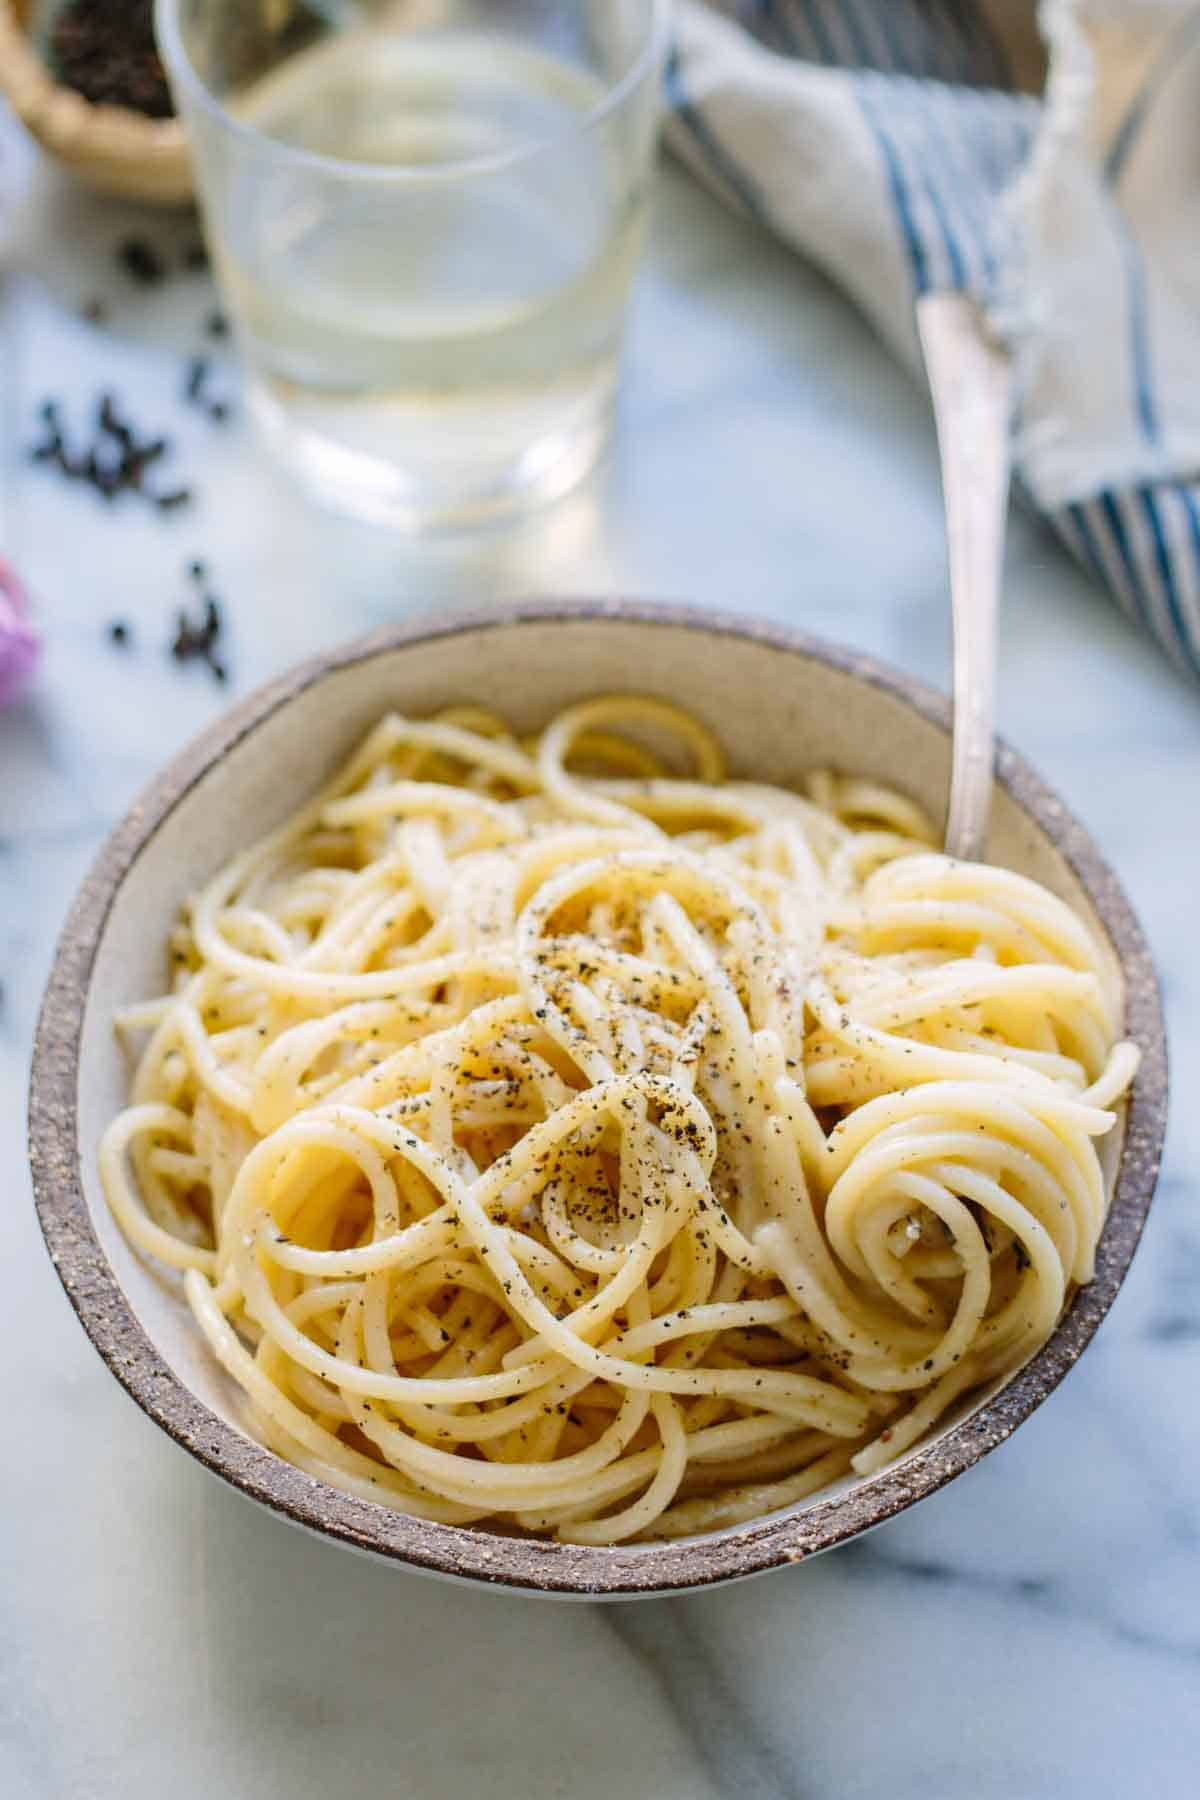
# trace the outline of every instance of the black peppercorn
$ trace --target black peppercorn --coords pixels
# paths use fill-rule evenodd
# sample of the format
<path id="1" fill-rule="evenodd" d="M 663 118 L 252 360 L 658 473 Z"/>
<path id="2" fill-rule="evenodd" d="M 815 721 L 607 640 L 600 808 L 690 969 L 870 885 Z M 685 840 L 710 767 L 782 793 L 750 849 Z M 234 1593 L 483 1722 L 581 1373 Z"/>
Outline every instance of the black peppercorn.
<path id="1" fill-rule="evenodd" d="M 50 32 L 50 60 L 59 79 L 94 104 L 122 105 L 154 118 L 169 118 L 175 111 L 155 42 L 152 0 L 69 0 L 57 13 Z"/>
<path id="2" fill-rule="evenodd" d="M 158 494 L 154 498 L 155 503 L 161 512 L 168 513 L 185 507 L 191 503 L 192 494 L 190 489 L 183 487 Z"/>
<path id="3" fill-rule="evenodd" d="M 175 634 L 169 646 L 169 653 L 178 662 L 201 660 L 207 663 L 216 681 L 223 684 L 228 680 L 228 668 L 218 654 L 223 625 L 220 603 L 213 594 L 205 594 L 202 601 L 203 611 L 198 620 L 194 620 L 185 608 L 177 611 Z M 197 561 L 190 564 L 189 573 L 193 580 L 203 579 L 204 565 Z"/>
<path id="4" fill-rule="evenodd" d="M 117 258 L 131 279 L 141 286 L 155 286 L 163 280 L 166 272 L 161 257 L 151 244 L 144 238 L 130 237 L 117 246 Z"/>

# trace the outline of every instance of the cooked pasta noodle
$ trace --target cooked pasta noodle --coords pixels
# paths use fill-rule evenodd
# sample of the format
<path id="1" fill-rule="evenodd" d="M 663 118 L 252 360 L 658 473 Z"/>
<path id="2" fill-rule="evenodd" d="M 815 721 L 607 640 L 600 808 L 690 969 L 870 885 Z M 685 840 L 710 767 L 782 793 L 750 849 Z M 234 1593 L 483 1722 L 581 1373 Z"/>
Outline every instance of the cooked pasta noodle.
<path id="1" fill-rule="evenodd" d="M 283 827 L 230 862 L 188 906 L 171 940 L 172 992 L 122 1015 L 121 1029 L 144 1037 L 129 1104 L 104 1135 L 99 1162 L 111 1209 L 136 1247 L 176 1269 L 210 1349 L 242 1390 L 263 1442 L 317 1477 L 403 1511 L 451 1523 L 485 1522 L 590 1545 L 703 1532 L 789 1505 L 847 1472 L 870 1473 L 914 1444 L 968 1391 L 1018 1366 L 1050 1335 L 1075 1285 L 1088 1282 L 1107 1197 L 1094 1141 L 1109 1130 L 1138 1053 L 1120 1040 L 1121 992 L 1114 957 L 1062 900 L 1017 873 L 947 860 L 916 806 L 877 784 L 821 772 L 801 795 L 726 777 L 721 748 L 698 720 L 656 699 L 613 695 L 571 708 L 531 742 L 476 706 L 423 722 L 386 717 L 327 788 Z"/>

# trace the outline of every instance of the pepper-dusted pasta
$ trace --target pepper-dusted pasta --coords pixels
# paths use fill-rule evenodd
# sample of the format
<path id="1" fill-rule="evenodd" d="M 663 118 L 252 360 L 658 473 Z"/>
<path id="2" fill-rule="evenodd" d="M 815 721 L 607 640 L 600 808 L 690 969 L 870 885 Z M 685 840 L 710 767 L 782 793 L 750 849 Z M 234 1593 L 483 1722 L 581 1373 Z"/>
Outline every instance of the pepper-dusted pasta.
<path id="1" fill-rule="evenodd" d="M 1107 1200 L 1094 1140 L 1109 1129 L 1138 1057 L 1120 1038 L 1120 979 L 1110 953 L 1064 903 L 1025 877 L 940 856 L 918 808 L 875 783 L 819 772 L 804 795 L 726 778 L 721 747 L 691 715 L 649 697 L 607 696 L 570 709 L 528 743 L 480 707 L 456 708 L 429 722 L 386 717 L 329 786 L 280 830 L 236 858 L 192 901 L 172 939 L 173 991 L 121 1016 L 123 1031 L 146 1033 L 128 1107 L 104 1134 L 99 1163 L 111 1208 L 135 1245 L 176 1268 L 211 1349 L 242 1389 L 264 1442 L 311 1473 L 380 1503 L 451 1523 L 487 1522 L 594 1545 L 707 1531 L 789 1505 L 846 1472 L 869 1473 L 919 1440 L 966 1391 L 1022 1363 L 1052 1331 L 1075 1284 L 1088 1281 Z"/>

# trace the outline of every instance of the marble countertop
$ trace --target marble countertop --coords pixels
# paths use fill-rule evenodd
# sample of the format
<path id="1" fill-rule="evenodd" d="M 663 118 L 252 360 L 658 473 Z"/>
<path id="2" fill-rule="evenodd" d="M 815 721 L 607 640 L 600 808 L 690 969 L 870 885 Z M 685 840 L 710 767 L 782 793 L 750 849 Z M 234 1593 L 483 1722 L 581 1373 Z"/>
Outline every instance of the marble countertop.
<path id="1" fill-rule="evenodd" d="M 1200 693 L 1186 686 L 1027 519 L 1014 523 L 1003 637 L 1000 710 L 1005 730 L 1078 810 L 1126 881 L 1160 959 L 1173 1040 L 1175 1104 L 1164 1176 L 1144 1246 L 1111 1316 L 1076 1373 L 1006 1447 L 913 1513 L 813 1565 L 705 1596 L 622 1607 L 557 1606 L 459 1590 L 378 1567 L 287 1529 L 205 1475 L 134 1409 L 85 1342 L 42 1252 L 30 1200 L 22 1121 L 28 1054 L 40 992 L 67 902 L 104 836 L 154 769 L 228 702 L 305 653 L 422 606 L 550 591 L 686 598 L 770 615 L 861 646 L 941 683 L 948 663 L 938 476 L 927 404 L 822 279 L 667 170 L 635 313 L 620 427 L 611 459 L 587 487 L 540 519 L 504 534 L 419 546 L 311 514 L 272 476 L 237 417 L 220 430 L 180 403 L 186 356 L 202 347 L 213 295 L 203 274 L 140 290 L 117 269 L 112 249 L 140 215 L 81 200 L 2 128 L 0 227 L 0 543 L 35 593 L 48 654 L 29 699 L 0 717 L 0 1325 L 9 1380 L 1 1479 L 0 1790 L 8 1800 L 316 1800 L 329 1794 L 432 1800 L 599 1800 L 627 1792 L 663 1800 L 958 1800 L 1191 1799 L 1200 1762 L 1200 1229 L 1194 1172 L 1200 1159 L 1200 965 L 1195 954 Z M 107 387 L 149 428 L 170 427 L 193 506 L 169 517 L 70 488 L 27 460 L 39 403 L 52 394 L 80 426 Z M 229 688 L 164 654 L 190 558 L 204 557 L 230 616 Z M 153 224 L 155 238 L 182 250 L 188 228 Z M 235 371 L 222 362 L 213 388 L 236 398 Z M 105 638 L 118 617 L 133 631 L 124 652 Z M 108 307 L 102 325 L 79 316 L 92 298 Z"/>

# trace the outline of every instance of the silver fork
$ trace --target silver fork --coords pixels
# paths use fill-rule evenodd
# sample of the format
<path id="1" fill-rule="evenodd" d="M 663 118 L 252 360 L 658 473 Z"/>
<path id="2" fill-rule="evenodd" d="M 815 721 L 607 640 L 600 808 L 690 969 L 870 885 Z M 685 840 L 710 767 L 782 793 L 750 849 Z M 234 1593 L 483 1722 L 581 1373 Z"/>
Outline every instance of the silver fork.
<path id="1" fill-rule="evenodd" d="M 939 446 L 946 519 L 954 640 L 954 706 L 952 771 L 945 835 L 946 853 L 966 861 L 985 858 L 993 789 L 997 621 L 1010 476 L 1009 433 L 1011 374 L 1008 353 L 991 338 L 978 305 L 965 294 L 946 293 L 922 296 L 916 307 L 918 331 L 932 394 Z"/>

